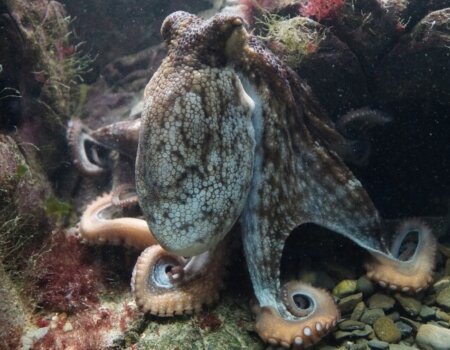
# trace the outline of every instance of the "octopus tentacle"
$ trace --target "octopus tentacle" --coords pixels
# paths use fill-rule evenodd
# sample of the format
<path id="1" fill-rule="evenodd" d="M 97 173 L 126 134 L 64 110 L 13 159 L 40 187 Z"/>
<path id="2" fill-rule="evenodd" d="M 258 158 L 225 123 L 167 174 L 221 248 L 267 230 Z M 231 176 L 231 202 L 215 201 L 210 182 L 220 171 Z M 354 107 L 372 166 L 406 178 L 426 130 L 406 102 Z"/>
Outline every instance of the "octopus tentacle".
<path id="1" fill-rule="evenodd" d="M 112 194 L 110 193 L 99 197 L 90 204 L 88 206 L 84 212 L 80 221 L 79 229 L 81 237 L 89 243 L 98 244 L 106 244 L 108 243 L 117 245 L 123 243 L 128 246 L 138 249 L 143 249 L 149 246 L 157 243 L 152 233 L 149 229 L 147 223 L 141 219 L 126 217 L 114 218 L 113 216 L 122 208 L 112 205 Z"/>
<path id="2" fill-rule="evenodd" d="M 224 269 L 224 253 L 220 243 L 219 247 L 188 259 L 168 253 L 159 245 L 149 247 L 140 255 L 134 269 L 131 284 L 136 303 L 143 311 L 160 316 L 171 316 L 191 313 L 201 310 L 203 305 L 209 305 L 217 301 L 219 297 L 219 289 Z"/>
<path id="3" fill-rule="evenodd" d="M 122 207 L 123 208 L 129 207 L 138 204 L 138 199 L 137 195 L 135 191 L 135 186 L 132 184 L 122 184 L 117 186 L 117 188 L 113 192 L 112 198 L 111 200 L 113 205 Z"/>
<path id="4" fill-rule="evenodd" d="M 88 134 L 88 130 L 87 129 L 80 120 L 71 120 L 68 125 L 67 134 L 67 138 L 70 149 L 72 155 L 73 163 L 80 172 L 88 176 L 95 176 L 104 173 L 105 168 L 101 166 L 104 162 L 100 158 L 99 154 L 95 148 L 92 149 L 91 160 L 86 151 L 86 142 L 96 146 L 101 146 L 98 142 Z"/>
<path id="5" fill-rule="evenodd" d="M 368 277 L 376 281 L 383 287 L 387 287 L 393 290 L 400 290 L 404 292 L 418 292 L 427 287 L 432 280 L 432 274 L 437 246 L 437 242 L 431 231 L 429 226 L 417 219 L 410 219 L 403 222 L 399 227 L 390 247 L 391 256 L 384 255 L 376 252 L 372 252 L 372 258 L 366 265 Z M 412 242 L 406 242 L 413 234 L 417 234 L 417 242 L 411 247 Z"/>
<path id="6" fill-rule="evenodd" d="M 274 307 L 266 306 L 257 309 L 256 326 L 256 330 L 262 339 L 272 345 L 279 345 L 287 348 L 291 347 L 299 349 L 308 347 L 316 343 L 332 329 L 336 324 L 340 316 L 339 312 L 330 294 L 324 290 L 312 287 L 311 285 L 298 281 L 291 281 L 285 285 L 282 291 L 282 299 L 288 311 L 298 318 L 291 320 L 281 317 Z"/>

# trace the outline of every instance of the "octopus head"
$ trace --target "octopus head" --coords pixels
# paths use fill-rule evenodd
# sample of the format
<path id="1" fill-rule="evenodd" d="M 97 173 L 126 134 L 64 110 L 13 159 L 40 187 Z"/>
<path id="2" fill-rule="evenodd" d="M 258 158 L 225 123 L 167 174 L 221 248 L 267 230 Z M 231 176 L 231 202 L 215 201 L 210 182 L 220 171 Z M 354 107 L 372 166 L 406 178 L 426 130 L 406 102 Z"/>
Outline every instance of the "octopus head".
<path id="1" fill-rule="evenodd" d="M 136 166 L 136 183 L 140 204 L 148 224 L 158 241 L 166 250 L 179 255 L 190 256 L 199 254 L 215 246 L 230 230 L 243 210 L 249 190 L 253 172 L 255 142 L 252 118 L 256 104 L 244 89 L 232 62 L 233 57 L 245 43 L 247 34 L 241 18 L 233 16 L 216 16 L 206 21 L 196 16 L 183 12 L 175 12 L 164 21 L 161 32 L 168 47 L 168 55 L 148 84 L 144 95 L 145 101 Z"/>

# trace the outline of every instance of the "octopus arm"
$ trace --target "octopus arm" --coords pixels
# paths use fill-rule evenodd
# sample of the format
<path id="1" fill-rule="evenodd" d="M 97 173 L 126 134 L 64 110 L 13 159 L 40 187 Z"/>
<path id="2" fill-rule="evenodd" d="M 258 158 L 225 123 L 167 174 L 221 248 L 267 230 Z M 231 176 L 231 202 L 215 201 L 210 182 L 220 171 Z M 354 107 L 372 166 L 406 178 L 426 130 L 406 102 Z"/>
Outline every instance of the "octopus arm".
<path id="1" fill-rule="evenodd" d="M 157 243 L 152 233 L 144 220 L 130 217 L 125 217 L 113 218 L 120 208 L 112 204 L 113 194 L 105 194 L 89 204 L 84 212 L 80 221 L 79 228 L 81 238 L 89 243 L 96 244 L 100 243 L 117 245 L 123 243 L 128 246 L 138 249 L 143 249 L 149 246 Z"/>
<path id="2" fill-rule="evenodd" d="M 217 301 L 219 297 L 219 289 L 222 283 L 225 263 L 226 243 L 223 242 L 213 249 L 188 259 L 168 253 L 159 245 L 151 246 L 142 252 L 134 268 L 131 285 L 137 305 L 145 312 L 164 317 L 185 314 L 200 311 L 204 305 L 209 305 Z"/>

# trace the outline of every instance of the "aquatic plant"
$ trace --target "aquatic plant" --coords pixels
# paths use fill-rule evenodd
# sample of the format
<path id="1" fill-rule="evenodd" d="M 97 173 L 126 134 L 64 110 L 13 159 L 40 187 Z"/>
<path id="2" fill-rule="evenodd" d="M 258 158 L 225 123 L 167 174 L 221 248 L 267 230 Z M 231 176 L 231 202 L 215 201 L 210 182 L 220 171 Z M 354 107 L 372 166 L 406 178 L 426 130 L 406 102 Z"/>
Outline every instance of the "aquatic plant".
<path id="1" fill-rule="evenodd" d="M 285 18 L 275 14 L 265 14 L 258 23 L 262 28 L 262 33 L 259 37 L 267 41 L 270 41 L 281 47 L 282 57 L 285 62 L 289 65 L 295 67 L 307 56 L 316 52 L 320 43 L 326 36 L 327 30 L 316 22 L 308 18 L 304 17 Z"/>
<path id="2" fill-rule="evenodd" d="M 46 245 L 46 250 L 42 250 L 34 255 L 30 260 L 32 265 L 30 272 L 30 279 L 32 282 L 28 288 L 29 293 L 33 295 L 39 307 L 55 311 L 61 311 L 70 313 L 90 307 L 98 301 L 97 293 L 99 280 L 101 280 L 100 272 L 93 266 L 89 252 L 89 248 L 81 244 L 75 236 L 71 235 L 66 236 L 63 231 L 53 233 Z"/>

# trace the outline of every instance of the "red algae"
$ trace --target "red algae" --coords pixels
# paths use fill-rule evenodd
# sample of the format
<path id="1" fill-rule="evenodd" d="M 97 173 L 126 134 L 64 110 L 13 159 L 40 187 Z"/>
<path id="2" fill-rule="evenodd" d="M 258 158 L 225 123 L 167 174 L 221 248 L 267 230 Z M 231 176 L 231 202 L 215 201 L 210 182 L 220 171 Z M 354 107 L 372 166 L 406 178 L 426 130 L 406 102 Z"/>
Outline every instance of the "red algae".
<path id="1" fill-rule="evenodd" d="M 300 13 L 302 16 L 315 18 L 317 21 L 321 21 L 322 19 L 331 18 L 335 17 L 342 8 L 344 4 L 344 0 L 306 0 L 300 7 Z"/>
<path id="2" fill-rule="evenodd" d="M 31 274 L 31 285 L 29 288 L 29 293 L 34 296 L 38 306 L 51 311 L 59 311 L 71 313 L 92 306 L 98 302 L 97 296 L 101 278 L 101 271 L 91 262 L 92 258 L 89 253 L 89 247 L 83 246 L 75 236 L 67 236 L 62 232 L 57 232 L 52 235 L 48 243 L 49 247 L 45 252 L 36 254 L 34 258 L 34 265 Z"/>

